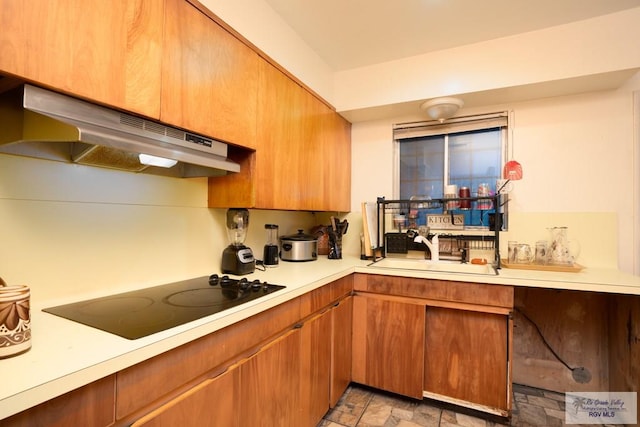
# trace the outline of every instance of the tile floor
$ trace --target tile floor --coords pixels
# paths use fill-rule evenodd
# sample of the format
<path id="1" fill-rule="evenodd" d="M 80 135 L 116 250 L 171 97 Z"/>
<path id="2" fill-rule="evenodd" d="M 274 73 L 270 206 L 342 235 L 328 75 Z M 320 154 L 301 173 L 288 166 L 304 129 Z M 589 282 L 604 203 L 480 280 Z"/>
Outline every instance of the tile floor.
<path id="1" fill-rule="evenodd" d="M 451 427 L 456 426 L 479 427 L 512 426 L 524 427 L 563 426 L 565 417 L 564 410 L 564 394 L 518 385 L 514 385 L 513 414 L 511 420 L 507 420 L 458 407 L 428 400 L 418 401 L 352 384 L 341 398 L 336 407 L 329 411 L 318 427 L 402 427 L 435 426 Z M 571 427 L 579 426 L 572 423 Z"/>

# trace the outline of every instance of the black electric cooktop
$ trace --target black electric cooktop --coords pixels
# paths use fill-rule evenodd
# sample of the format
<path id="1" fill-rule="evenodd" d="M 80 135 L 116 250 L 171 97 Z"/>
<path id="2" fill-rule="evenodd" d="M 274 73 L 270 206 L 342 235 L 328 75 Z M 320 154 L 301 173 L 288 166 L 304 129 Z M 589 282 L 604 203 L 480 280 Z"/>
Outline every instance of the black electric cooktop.
<path id="1" fill-rule="evenodd" d="M 257 280 L 251 281 L 245 278 L 238 279 L 215 275 L 202 277 L 114 295 L 43 309 L 46 312 L 130 339 L 136 339 L 180 325 L 228 309 L 282 289 L 285 286 L 273 285 Z"/>

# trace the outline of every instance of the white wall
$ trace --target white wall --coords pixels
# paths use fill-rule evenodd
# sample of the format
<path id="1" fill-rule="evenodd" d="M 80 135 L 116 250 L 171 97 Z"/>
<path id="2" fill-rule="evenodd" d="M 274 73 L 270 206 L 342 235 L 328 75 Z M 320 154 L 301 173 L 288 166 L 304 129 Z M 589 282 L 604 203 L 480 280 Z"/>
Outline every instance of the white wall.
<path id="1" fill-rule="evenodd" d="M 25 284 L 31 287 L 33 300 L 39 303 L 62 296 L 104 294 L 211 274 L 219 271 L 222 251 L 228 242 L 224 225 L 226 209 L 207 209 L 207 179 L 177 179 L 135 174 L 41 160 L 0 155 L 0 275 L 8 284 Z M 317 219 L 309 213 L 251 210 L 247 243 L 254 251 L 256 257 L 261 258 L 266 236 L 264 223 L 278 223 L 283 233 L 292 234 L 299 228 L 309 229 Z"/>
<path id="2" fill-rule="evenodd" d="M 2 155 L 0 159 L 0 275 L 9 283 L 31 285 L 34 299 L 50 299 L 62 294 L 112 293 L 121 288 L 146 286 L 208 274 L 219 265 L 222 250 L 227 243 L 224 227 L 224 209 L 206 209 L 206 181 L 143 176 Z M 525 179 L 515 184 L 511 209 L 515 216 L 541 229 L 547 221 L 563 221 L 580 212 L 589 224 L 556 224 L 574 226 L 591 263 L 600 246 L 619 253 L 618 266 L 630 272 L 638 250 L 636 225 L 639 208 L 637 161 L 640 131 L 633 127 L 632 91 L 640 89 L 640 78 L 636 78 L 619 90 L 506 105 L 484 106 L 466 113 L 512 109 L 516 112 L 515 155 L 525 168 Z M 398 100 L 456 93 L 462 87 L 451 79 L 461 75 L 440 71 L 440 79 L 418 68 L 410 76 L 399 73 L 405 62 L 337 75 L 335 89 L 332 72 L 262 0 L 201 0 L 210 9 L 325 98 L 342 108 L 369 107 Z M 537 41 L 526 34 L 515 38 L 512 62 L 484 68 L 464 91 L 529 83 L 546 78 L 574 77 L 583 73 L 613 71 L 637 64 L 640 57 L 637 30 L 639 9 L 633 9 L 610 18 L 552 29 Z M 391 123 L 424 119 L 417 115 L 353 124 L 352 213 L 346 216 L 352 224 L 344 241 L 346 253 L 359 254 L 360 202 L 392 193 Z M 282 235 L 326 221 L 326 215 L 315 216 L 309 213 L 253 211 L 247 244 L 259 255 L 264 241 L 264 222 L 279 223 Z M 465 65 L 477 46 L 433 54 L 448 57 L 453 65 Z M 616 233 L 597 234 L 599 227 L 591 222 L 613 217 Z M 408 59 L 409 63 L 429 61 L 430 56 Z M 475 71 L 456 66 L 463 76 Z M 531 39 L 526 50 L 517 42 Z M 564 34 L 571 36 L 562 43 L 557 43 Z M 363 82 L 348 88 L 351 80 Z M 543 49 L 560 46 L 554 53 Z M 428 91 L 414 90 L 424 85 Z M 599 238 L 607 240 L 598 247 Z"/>
<path id="3" fill-rule="evenodd" d="M 517 95 L 518 88 L 537 87 L 558 93 L 576 92 L 575 86 L 564 92 L 561 83 L 582 85 L 586 78 L 640 67 L 640 25 L 640 7 L 569 24 L 356 69 L 333 73 L 262 0 L 242 0 L 238 2 L 203 0 L 204 4 L 335 105 L 338 111 L 362 110 L 449 95 L 506 91 Z M 638 193 L 638 159 L 639 129 L 633 127 L 633 91 L 640 88 L 638 75 L 618 90 L 495 105 L 484 97 L 480 107 L 464 110 L 460 114 L 513 109 L 516 113 L 515 156 L 525 167 L 525 179 L 515 184 L 510 206 L 513 224 L 526 224 L 514 238 L 528 240 L 543 238 L 546 226 L 569 225 L 578 235 L 572 236 L 583 244 L 581 261 L 596 266 L 616 265 L 627 271 L 640 273 L 640 232 L 635 225 L 640 202 L 632 202 Z M 354 124 L 352 132 L 353 147 L 352 192 L 351 234 L 345 238 L 345 251 L 358 254 L 360 247 L 357 230 L 361 228 L 360 202 L 392 193 L 393 164 L 391 134 L 391 123 L 424 119 L 417 110 L 414 115 Z M 587 85 L 598 86 L 592 77 Z M 591 229 L 605 231 L 598 234 Z"/>
<path id="4" fill-rule="evenodd" d="M 361 68 L 342 71 L 335 74 L 335 106 L 339 112 L 362 108 L 428 99 L 433 97 L 477 92 L 572 78 L 640 67 L 640 25 L 640 7 L 595 18 L 517 35 L 411 57 Z"/>
<path id="5" fill-rule="evenodd" d="M 515 218 L 529 218 L 524 223 L 516 221 L 511 238 L 533 239 L 546 237 L 545 226 L 571 226 L 572 217 L 576 217 L 573 238 L 579 241 L 583 247 L 581 261 L 592 266 L 608 266 L 612 263 L 629 272 L 634 272 L 634 236 L 637 220 L 634 196 L 639 190 L 634 181 L 638 165 L 634 157 L 638 149 L 634 134 L 633 91 L 640 89 L 640 78 L 635 78 L 626 86 L 617 90 L 597 92 L 519 103 L 481 107 L 459 111 L 460 115 L 497 111 L 511 110 L 515 111 L 514 156 L 523 166 L 525 179 L 513 183 L 512 200 L 509 207 Z M 392 123 L 419 120 L 419 115 L 370 122 L 354 123 L 352 134 L 353 157 L 352 182 L 352 210 L 359 213 L 361 201 L 374 201 L 377 196 L 393 197 L 392 188 L 393 161 Z M 521 230 L 514 229 L 519 222 Z M 588 217 L 587 225 L 581 224 Z M 529 225 L 540 230 L 531 230 Z"/>
<path id="6" fill-rule="evenodd" d="M 489 41 L 334 73 L 320 57 L 262 0 L 200 0 L 204 5 L 336 107 L 337 111 L 342 112 L 428 99 L 439 96 L 474 93 L 492 90 L 519 87 L 614 72 L 640 67 L 640 26 L 636 25 L 640 20 L 640 7 L 573 23 Z"/>
<path id="7" fill-rule="evenodd" d="M 333 102 L 334 93 L 333 88 L 333 75 L 331 70 L 328 66 L 282 19 L 267 3 L 261 0 L 200 0 L 202 4 L 285 68 L 329 102 Z"/>

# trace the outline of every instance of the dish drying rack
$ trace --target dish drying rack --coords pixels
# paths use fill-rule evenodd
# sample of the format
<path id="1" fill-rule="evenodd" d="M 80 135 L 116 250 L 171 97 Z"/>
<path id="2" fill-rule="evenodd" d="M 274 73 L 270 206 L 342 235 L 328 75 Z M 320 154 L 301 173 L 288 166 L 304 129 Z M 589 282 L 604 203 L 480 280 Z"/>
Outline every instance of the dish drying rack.
<path id="1" fill-rule="evenodd" d="M 502 227 L 502 207 L 508 203 L 507 195 L 499 194 L 483 197 L 455 198 L 418 200 L 414 199 L 404 200 L 388 200 L 384 197 L 377 197 L 377 241 L 383 257 L 387 255 L 387 236 L 385 214 L 401 212 L 401 206 L 417 206 L 421 209 L 431 210 L 442 209 L 446 203 L 454 201 L 468 201 L 471 205 L 479 200 L 490 200 L 496 209 L 494 229 L 492 234 L 462 234 L 466 231 L 470 232 L 472 230 L 448 230 L 438 233 L 440 244 L 440 259 L 461 259 L 461 256 L 469 256 L 472 250 L 481 251 L 493 251 L 493 263 L 496 268 L 501 268 L 501 260 L 499 250 L 499 238 Z M 428 231 L 426 237 L 430 240 L 435 234 Z M 446 213 L 452 215 L 452 223 L 455 210 Z M 396 239 L 403 233 L 397 233 Z"/>

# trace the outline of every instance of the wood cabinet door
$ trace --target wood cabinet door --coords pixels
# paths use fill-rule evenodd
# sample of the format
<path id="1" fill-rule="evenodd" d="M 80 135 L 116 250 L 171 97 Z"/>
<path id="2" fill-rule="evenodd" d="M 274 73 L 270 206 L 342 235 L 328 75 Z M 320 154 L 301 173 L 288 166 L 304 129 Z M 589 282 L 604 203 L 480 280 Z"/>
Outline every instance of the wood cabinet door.
<path id="1" fill-rule="evenodd" d="M 424 366 L 424 391 L 491 408 L 497 408 L 506 412 L 510 409 L 508 404 L 509 400 L 510 386 L 508 359 L 509 317 L 506 315 L 437 307 L 428 307 L 426 311 L 426 336 Z"/>
<path id="2" fill-rule="evenodd" d="M 2 10 L 0 14 L 0 41 L 0 72 L 20 76 L 24 76 L 24 69 L 26 61 L 26 42 L 25 13 L 27 8 L 23 0 L 3 0 L 1 6 Z"/>
<path id="3" fill-rule="evenodd" d="M 304 126 L 307 114 L 303 89 L 284 74 L 266 61 L 261 61 L 258 112 L 259 145 L 256 155 L 255 182 L 256 186 L 256 207 L 268 209 L 300 209 L 302 204 L 303 190 L 303 181 L 301 177 L 310 172 L 303 161 L 304 147 Z"/>
<path id="4" fill-rule="evenodd" d="M 239 412 L 237 406 L 242 397 L 239 392 L 239 372 L 238 368 L 233 368 L 217 377 L 206 380 L 172 400 L 146 416 L 133 423 L 131 427 L 178 426 L 193 426 L 210 427 L 223 426 L 227 427 L 242 426 L 239 422 Z"/>
<path id="5" fill-rule="evenodd" d="M 255 52 L 185 0 L 167 0 L 162 69 L 161 120 L 174 125 L 237 145 L 254 148 L 256 144 L 256 118 L 259 56 Z"/>
<path id="6" fill-rule="evenodd" d="M 312 94 L 273 66 L 263 60 L 261 67 L 258 103 L 258 149 L 256 153 L 257 207 L 266 208 L 329 211 L 350 211 L 350 179 L 351 163 L 350 124 Z"/>
<path id="7" fill-rule="evenodd" d="M 264 347 L 240 366 L 241 393 L 242 397 L 239 404 L 241 426 L 269 427 L 275 425 L 284 427 L 289 426 L 300 426 L 298 410 L 301 401 L 300 392 L 300 382 L 301 360 L 300 356 L 301 342 L 299 330 L 294 329 Z"/>
<path id="8" fill-rule="evenodd" d="M 423 304 L 377 295 L 355 294 L 353 301 L 353 346 L 352 373 L 353 381 L 377 388 L 419 399 L 422 398 L 423 386 L 425 319 L 425 308 Z"/>
<path id="9" fill-rule="evenodd" d="M 249 154 L 240 152 L 241 173 L 209 179 L 209 207 L 225 207 L 230 205 L 266 209 L 328 211 L 350 211 L 351 147 L 350 124 L 312 94 L 274 66 L 261 59 L 259 63 L 259 77 L 257 103 L 257 133 L 256 152 Z"/>
<path id="10" fill-rule="evenodd" d="M 351 381 L 352 339 L 352 325 L 353 297 L 349 296 L 341 301 L 331 311 L 331 329 L 332 333 L 331 350 L 331 374 L 330 397 L 330 406 L 334 407 L 345 391 Z"/>
<path id="11" fill-rule="evenodd" d="M 18 74 L 28 80 L 82 97 L 157 119 L 160 111 L 160 67 L 164 1 L 126 0 L 98 0 L 88 3 L 82 0 L 33 0 L 28 2 L 20 2 L 16 15 L 1 18 L 14 21 L 8 28 L 17 29 L 18 33 L 11 36 L 20 39 L 12 44 L 21 50 L 12 51 L 10 62 L 7 66 L 3 58 L 0 66 L 4 69 L 13 67 Z"/>
<path id="12" fill-rule="evenodd" d="M 316 426 L 329 409 L 330 390 L 331 354 L 331 312 L 327 311 L 305 322 L 299 330 L 301 336 L 300 341 L 301 346 L 300 351 L 301 362 L 300 367 L 300 407 L 298 408 L 299 426 Z"/>
<path id="13" fill-rule="evenodd" d="M 351 124 L 337 113 L 332 111 L 328 114 L 322 115 L 327 123 L 326 130 L 322 135 L 322 139 L 317 143 L 322 147 L 321 158 L 323 158 L 321 199 L 323 210 L 343 212 L 349 212 L 351 208 Z"/>
<path id="14" fill-rule="evenodd" d="M 329 311 L 310 319 L 267 345 L 241 365 L 241 384 L 240 425 L 253 426 L 312 427 L 317 425 L 329 408 L 331 348 L 331 316 Z"/>
<path id="15" fill-rule="evenodd" d="M 302 149 L 300 161 L 303 165 L 303 173 L 299 176 L 301 197 L 301 209 L 307 210 L 330 211 L 350 211 L 351 159 L 350 124 L 330 108 L 312 95 L 306 91 L 301 109 L 307 113 L 303 119 L 302 138 L 300 142 Z"/>
<path id="16" fill-rule="evenodd" d="M 114 415 L 115 397 L 114 392 L 116 376 L 112 375 L 91 383 L 5 419 L 0 420 L 0 424 L 4 427 L 29 427 L 38 426 L 57 427 L 80 426 L 108 426 L 114 423 Z"/>

